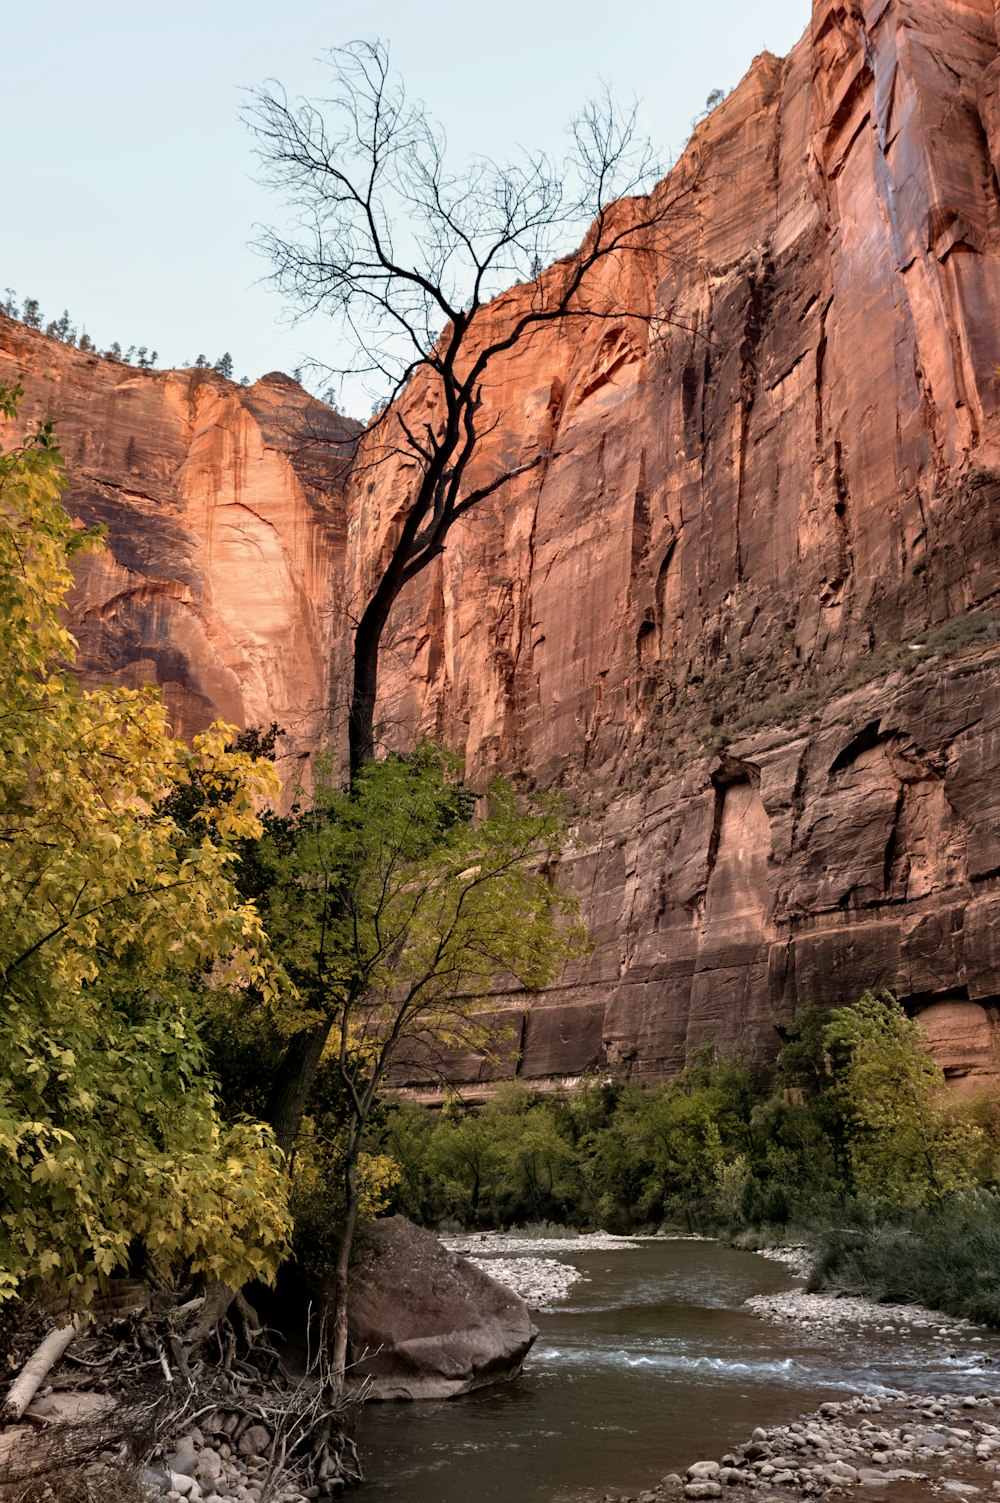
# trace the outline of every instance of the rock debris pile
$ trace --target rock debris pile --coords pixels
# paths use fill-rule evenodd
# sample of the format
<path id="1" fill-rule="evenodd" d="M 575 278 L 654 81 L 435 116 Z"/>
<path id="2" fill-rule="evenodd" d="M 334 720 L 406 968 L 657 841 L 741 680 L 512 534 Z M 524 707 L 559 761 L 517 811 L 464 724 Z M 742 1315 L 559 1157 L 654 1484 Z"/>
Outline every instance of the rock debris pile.
<path id="1" fill-rule="evenodd" d="M 276 1481 L 280 1461 L 272 1430 L 251 1415 L 219 1410 L 163 1448 L 162 1459 L 143 1468 L 142 1479 L 152 1497 L 179 1500 L 215 1499 L 217 1503 L 259 1503 L 265 1495 L 269 1503 L 305 1503 L 309 1500 L 342 1496 L 344 1480 L 333 1478 L 332 1463 L 329 1477 L 302 1489 Z"/>
<path id="2" fill-rule="evenodd" d="M 807 1244 L 789 1244 L 780 1246 L 774 1246 L 752 1249 L 760 1256 L 783 1264 L 796 1274 L 803 1277 L 808 1277 L 815 1261 L 814 1251 Z"/>

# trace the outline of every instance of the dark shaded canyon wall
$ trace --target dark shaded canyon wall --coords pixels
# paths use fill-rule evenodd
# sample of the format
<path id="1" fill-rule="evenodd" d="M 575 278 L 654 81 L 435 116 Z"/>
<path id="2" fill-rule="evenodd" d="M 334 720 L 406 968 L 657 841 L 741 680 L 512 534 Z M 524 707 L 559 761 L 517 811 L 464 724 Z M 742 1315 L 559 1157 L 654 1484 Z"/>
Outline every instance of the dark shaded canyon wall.
<path id="1" fill-rule="evenodd" d="M 0 382 L 24 387 L 19 429 L 37 419 L 55 418 L 71 484 L 66 505 L 87 524 L 104 524 L 109 548 L 83 560 L 69 612 L 80 647 L 78 666 L 84 682 L 160 683 L 177 734 L 190 735 L 218 717 L 241 726 L 278 720 L 288 733 L 285 774 L 294 777 L 300 756 L 324 737 L 333 694 L 330 678 L 332 642 L 344 629 L 342 579 L 345 520 L 339 441 L 357 431 L 280 374 L 243 389 L 207 371 L 151 373 L 83 354 L 0 316 Z"/>
<path id="2" fill-rule="evenodd" d="M 786 61 L 760 56 L 743 82 L 697 130 L 670 180 L 672 249 L 658 263 L 614 266 L 605 293 L 648 315 L 540 334 L 513 352 L 484 395 L 484 426 L 495 422 L 474 479 L 544 454 L 545 459 L 458 527 L 443 556 L 401 603 L 383 668 L 380 712 L 389 743 L 429 730 L 462 751 L 475 778 L 496 767 L 530 784 L 565 787 L 579 840 L 562 865 L 594 932 L 595 954 L 522 1016 L 509 999 L 525 1079 L 572 1076 L 592 1065 L 649 1077 L 676 1070 L 702 1038 L 765 1056 L 800 1002 L 848 1003 L 865 987 L 891 987 L 924 1019 L 944 1064 L 968 1084 L 996 1075 L 1000 896 L 1000 391 L 1000 56 L 992 0 L 817 0 L 808 33 Z M 2 321 L 0 379 L 22 379 L 28 415 L 59 416 L 78 512 L 107 522 L 112 551 L 86 568 L 72 611 L 88 678 L 158 679 L 185 732 L 218 713 L 239 722 L 282 721 L 300 753 L 340 716 L 351 610 L 408 495 L 405 471 L 360 467 L 346 489 L 329 444 L 349 431 L 283 377 L 243 390 L 209 374 L 137 372 L 81 355 Z M 491 1071 L 474 1057 L 453 1061 L 453 1077 L 484 1089 Z M 514 289 L 496 318 L 531 292 Z"/>

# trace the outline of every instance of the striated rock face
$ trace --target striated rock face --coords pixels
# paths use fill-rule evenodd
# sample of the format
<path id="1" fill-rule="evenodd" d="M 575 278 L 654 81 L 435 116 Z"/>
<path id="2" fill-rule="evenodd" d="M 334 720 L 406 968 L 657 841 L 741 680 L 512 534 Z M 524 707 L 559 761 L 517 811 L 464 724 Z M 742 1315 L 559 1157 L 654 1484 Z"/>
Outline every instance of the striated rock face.
<path id="1" fill-rule="evenodd" d="M 159 683 L 178 734 L 189 735 L 219 716 L 240 726 L 278 721 L 288 730 L 289 774 L 299 755 L 322 739 L 332 696 L 329 676 L 333 638 L 344 631 L 341 577 L 344 539 L 343 472 L 336 445 L 357 430 L 281 375 L 268 376 L 247 390 L 203 371 L 157 373 L 137 370 L 76 351 L 0 316 L 0 383 L 23 385 L 22 420 L 55 417 L 71 483 L 67 505 L 87 524 L 106 527 L 109 549 L 82 562 L 70 620 L 80 644 L 79 666 L 84 682 Z"/>
<path id="2" fill-rule="evenodd" d="M 383 688 L 387 719 L 446 735 L 477 774 L 496 765 L 539 784 L 563 783 L 579 811 L 582 846 L 563 866 L 595 930 L 593 961 L 538 1003 L 521 1028 L 522 1075 L 538 1078 L 605 1064 L 639 1075 L 674 1071 L 702 1038 L 767 1055 L 798 1004 L 850 1002 L 866 987 L 891 987 L 925 1018 L 949 1071 L 975 1081 L 996 1071 L 998 840 L 1000 473 L 997 366 L 1000 361 L 1000 61 L 992 0 L 816 0 L 809 32 L 785 62 L 761 55 L 740 87 L 697 130 L 674 174 L 674 249 L 652 277 L 633 267 L 627 295 L 648 317 L 539 337 L 514 355 L 487 397 L 496 426 L 482 468 L 547 452 L 546 461 L 465 526 L 401 611 Z M 365 499 L 371 530 L 387 527 L 395 487 Z M 350 566 L 361 579 L 371 554 L 351 534 Z"/>
<path id="3" fill-rule="evenodd" d="M 595 954 L 522 1017 L 510 997 L 525 1078 L 571 1076 L 594 1065 L 643 1076 L 674 1071 L 708 1033 L 724 1046 L 767 1056 L 798 1004 L 851 1002 L 864 987 L 893 989 L 921 1016 L 948 1071 L 971 1085 L 998 1073 L 1000 998 L 1000 487 L 1000 50 L 993 0 L 816 0 L 808 32 L 786 61 L 762 54 L 743 82 L 697 130 L 670 180 L 672 250 L 658 262 L 615 267 L 605 294 L 643 315 L 541 333 L 513 352 L 485 394 L 478 479 L 546 455 L 455 530 L 445 553 L 400 602 L 383 668 L 381 707 L 387 741 L 430 730 L 464 753 L 474 778 L 496 767 L 531 784 L 565 787 L 580 844 L 562 863 L 595 934 Z M 305 747 L 335 716 L 349 642 L 346 605 L 359 597 L 408 494 L 404 468 L 368 465 L 346 489 L 328 448 L 301 447 L 292 434 L 302 416 L 327 440 L 349 436 L 344 424 L 280 378 L 243 391 L 208 374 L 145 374 L 95 361 L 3 322 L 0 380 L 21 376 L 31 413 L 59 414 L 79 512 L 107 521 L 113 551 L 84 574 L 73 610 L 87 675 L 159 679 L 184 731 L 219 712 L 239 721 L 281 720 Z M 482 1060 L 454 1060 L 455 1079 L 486 1082 Z M 516 288 L 495 315 L 502 319 L 530 290 Z"/>

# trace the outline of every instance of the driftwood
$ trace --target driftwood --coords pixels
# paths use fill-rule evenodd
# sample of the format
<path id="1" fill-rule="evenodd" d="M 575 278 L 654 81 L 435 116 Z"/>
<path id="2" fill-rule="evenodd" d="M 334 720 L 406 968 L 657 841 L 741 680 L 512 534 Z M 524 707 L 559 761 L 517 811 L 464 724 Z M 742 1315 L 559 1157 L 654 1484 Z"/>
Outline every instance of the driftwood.
<path id="1" fill-rule="evenodd" d="M 51 1370 L 61 1359 L 82 1328 L 79 1317 L 74 1317 L 70 1324 L 50 1332 L 35 1350 L 12 1385 L 0 1414 L 0 1423 L 10 1423 L 19 1420 Z"/>

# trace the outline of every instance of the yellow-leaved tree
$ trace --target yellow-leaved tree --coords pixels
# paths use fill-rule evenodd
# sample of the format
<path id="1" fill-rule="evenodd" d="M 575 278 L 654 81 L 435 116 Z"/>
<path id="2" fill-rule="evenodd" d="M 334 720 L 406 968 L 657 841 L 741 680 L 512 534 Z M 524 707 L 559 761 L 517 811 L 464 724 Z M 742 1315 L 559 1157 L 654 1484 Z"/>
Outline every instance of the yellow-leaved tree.
<path id="1" fill-rule="evenodd" d="M 82 1305 L 141 1249 L 162 1266 L 182 1264 L 233 1285 L 273 1274 L 288 1242 L 286 1174 L 270 1130 L 256 1121 L 223 1124 L 194 1018 L 207 975 L 216 987 L 249 980 L 266 987 L 257 910 L 240 900 L 231 880 L 235 841 L 260 834 L 255 804 L 277 788 L 272 765 L 228 749 L 232 729 L 217 724 L 188 747 L 171 736 L 155 689 L 81 689 L 71 671 L 76 644 L 60 619 L 75 554 L 100 542 L 75 527 L 58 499 L 64 480 L 51 425 L 41 425 L 23 444 L 0 457 L 0 1298 L 41 1279 L 58 1282 Z M 204 802 L 195 832 L 170 816 L 170 794 L 194 781 L 216 794 Z M 20 391 L 0 388 L 0 415 L 13 420 Z"/>

